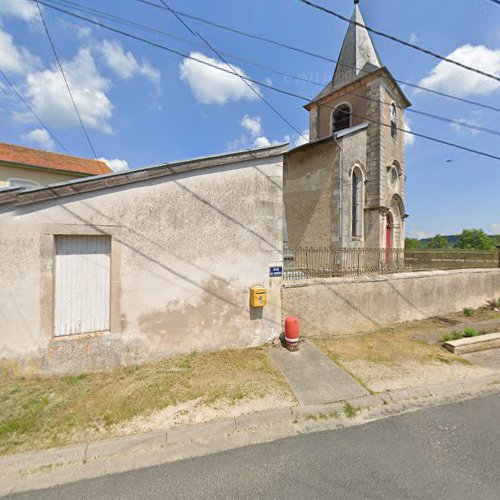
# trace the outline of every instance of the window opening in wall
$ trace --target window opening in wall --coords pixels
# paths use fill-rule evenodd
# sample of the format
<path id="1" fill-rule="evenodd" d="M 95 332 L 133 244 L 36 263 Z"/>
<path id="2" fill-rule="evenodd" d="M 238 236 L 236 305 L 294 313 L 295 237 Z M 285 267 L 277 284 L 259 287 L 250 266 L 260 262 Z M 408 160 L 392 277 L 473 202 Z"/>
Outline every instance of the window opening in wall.
<path id="1" fill-rule="evenodd" d="M 359 169 L 354 169 L 352 176 L 352 229 L 352 237 L 361 237 L 361 232 L 363 208 L 363 195 L 362 191 L 363 183 L 362 175 Z"/>
<path id="2" fill-rule="evenodd" d="M 392 103 L 391 106 L 391 135 L 394 140 L 397 136 L 397 111 L 396 107 L 394 103 Z"/>
<path id="3" fill-rule="evenodd" d="M 344 105 L 340 105 L 337 109 L 333 111 L 332 120 L 332 124 L 333 132 L 339 131 L 350 127 L 351 115 L 351 111 L 349 105 L 345 104 Z"/>
<path id="4" fill-rule="evenodd" d="M 397 170 L 394 166 L 391 170 L 391 175 L 390 180 L 391 184 L 394 189 L 397 188 L 399 177 L 399 175 Z"/>
<path id="5" fill-rule="evenodd" d="M 20 188 L 31 189 L 39 187 L 40 185 L 38 182 L 30 180 L 24 179 L 15 178 L 12 178 L 8 179 L 8 185 L 14 187 Z"/>

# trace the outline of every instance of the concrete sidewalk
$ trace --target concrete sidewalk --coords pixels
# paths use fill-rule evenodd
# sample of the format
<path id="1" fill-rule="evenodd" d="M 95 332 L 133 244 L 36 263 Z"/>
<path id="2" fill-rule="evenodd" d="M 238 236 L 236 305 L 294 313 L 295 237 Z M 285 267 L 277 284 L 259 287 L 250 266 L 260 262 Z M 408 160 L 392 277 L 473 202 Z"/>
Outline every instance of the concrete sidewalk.
<path id="1" fill-rule="evenodd" d="M 304 405 L 326 404 L 368 395 L 369 392 L 319 350 L 309 339 L 308 341 L 300 343 L 300 352 L 291 352 L 280 346 L 270 350 L 271 357 L 283 373 L 299 403 Z"/>

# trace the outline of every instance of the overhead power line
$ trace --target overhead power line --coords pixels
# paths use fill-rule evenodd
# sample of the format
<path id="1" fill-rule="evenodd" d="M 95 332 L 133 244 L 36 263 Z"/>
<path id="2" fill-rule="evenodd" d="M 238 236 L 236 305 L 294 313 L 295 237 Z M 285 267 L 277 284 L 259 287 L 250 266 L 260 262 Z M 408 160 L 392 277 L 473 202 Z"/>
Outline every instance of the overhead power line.
<path id="1" fill-rule="evenodd" d="M 164 0 L 159 0 L 188 31 L 196 37 L 201 39 L 208 48 L 228 66 L 234 75 L 239 77 L 250 90 L 259 98 L 278 116 L 293 130 L 306 140 L 308 139 L 273 105 L 249 82 L 243 78 L 241 74 L 235 70 L 231 64 L 214 48 L 208 40 L 199 33 L 195 31 L 179 16 L 171 8 Z"/>
<path id="2" fill-rule="evenodd" d="M 206 44 L 189 39 L 127 19 L 91 8 L 80 6 L 74 2 L 62 0 L 50 0 L 51 3 L 62 4 L 68 4 L 77 10 L 82 12 L 86 12 L 105 19 L 109 19 L 120 24 L 136 28 L 148 32 L 158 34 L 192 45 L 199 47 L 206 47 Z M 471 123 L 465 120 L 459 120 L 438 115 L 413 108 L 408 108 L 407 112 L 424 116 L 433 119 L 473 130 L 500 136 L 500 131 L 495 130 L 479 126 Z M 217 55 L 223 54 L 237 60 L 283 77 L 307 83 L 323 88 L 325 84 L 313 80 L 279 71 L 272 67 L 261 64 L 226 51 L 217 50 Z M 388 106 L 390 103 L 352 92 L 346 92 L 345 94 L 366 100 L 380 103 Z"/>
<path id="3" fill-rule="evenodd" d="M 72 103 L 82 129 L 88 143 L 93 154 L 94 158 L 97 158 L 97 154 L 84 124 L 80 113 L 74 98 L 73 94 L 57 52 L 44 17 L 41 9 L 38 0 L 35 0 L 42 23 L 47 36 L 54 55 L 58 65 Z"/>
<path id="4" fill-rule="evenodd" d="M 467 65 L 460 62 L 441 55 L 431 50 L 424 48 L 395 36 L 391 35 L 358 22 L 353 21 L 349 18 L 340 14 L 333 10 L 317 4 L 309 0 L 297 0 L 300 2 L 318 10 L 336 17 L 344 21 L 366 29 L 368 31 L 382 37 L 429 55 L 435 58 L 455 65 L 467 70 L 495 80 L 500 82 L 500 76 L 495 75 Z"/>
<path id="5" fill-rule="evenodd" d="M 45 1 L 39 0 L 41 4 L 70 16 L 84 21 L 110 31 L 171 53 L 183 58 L 193 60 L 201 64 L 229 74 L 234 75 L 234 73 L 229 70 L 208 62 L 181 52 L 166 46 L 124 31 L 89 18 L 65 10 L 50 4 Z M 489 153 L 464 146 L 428 135 L 400 128 L 397 128 L 398 131 L 422 138 L 444 145 L 500 161 L 500 156 Z M 247 77 L 241 77 L 246 80 L 284 95 L 287 95 L 299 99 L 303 101 L 310 102 L 309 98 L 286 90 L 277 88 L 267 83 Z M 391 124 L 381 122 L 362 115 L 351 113 L 352 115 L 366 120 L 375 124 L 390 128 Z M 318 104 L 333 110 L 337 107 L 326 104 Z"/>
<path id="6" fill-rule="evenodd" d="M 272 39 L 265 37 L 253 34 L 217 23 L 198 16 L 176 10 L 175 12 L 182 17 L 188 18 L 228 32 L 267 43 L 289 50 L 322 60 L 361 71 L 364 69 L 345 64 L 327 56 L 319 54 Z M 423 86 L 399 79 L 394 79 L 397 83 L 442 97 L 447 98 L 493 111 L 500 112 L 500 108 L 439 91 Z M 135 0 L 139 2 L 158 9 L 165 9 L 165 7 L 147 0 Z"/>
<path id="7" fill-rule="evenodd" d="M 70 154 L 67 149 L 51 131 L 47 126 L 41 119 L 28 102 L 18 90 L 11 80 L 8 77 L 3 70 L 0 69 L 0 73 L 4 79 L 8 84 L 14 92 L 18 98 L 26 107 L 42 127 L 44 129 L 45 129 L 52 139 L 60 146 L 62 150 L 68 154 Z"/>

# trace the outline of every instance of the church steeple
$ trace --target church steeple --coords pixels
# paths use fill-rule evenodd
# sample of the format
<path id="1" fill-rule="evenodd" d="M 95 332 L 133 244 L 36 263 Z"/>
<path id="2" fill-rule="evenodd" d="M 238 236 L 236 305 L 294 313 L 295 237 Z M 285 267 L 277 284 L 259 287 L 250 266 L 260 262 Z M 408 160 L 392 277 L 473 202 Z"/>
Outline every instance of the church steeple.
<path id="1" fill-rule="evenodd" d="M 360 76 L 363 76 L 382 67 L 382 64 L 368 30 L 364 27 L 365 23 L 358 4 L 359 0 L 355 0 L 355 5 L 350 24 L 346 34 L 336 68 L 332 79 L 333 89 L 340 88 Z"/>

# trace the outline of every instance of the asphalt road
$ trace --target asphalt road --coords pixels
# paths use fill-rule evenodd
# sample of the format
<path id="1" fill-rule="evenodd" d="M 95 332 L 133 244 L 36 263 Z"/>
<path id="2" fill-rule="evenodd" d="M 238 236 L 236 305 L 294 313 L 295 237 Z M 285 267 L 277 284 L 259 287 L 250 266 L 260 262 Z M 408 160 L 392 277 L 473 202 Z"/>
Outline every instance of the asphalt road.
<path id="1" fill-rule="evenodd" d="M 355 427 L 294 437 L 271 443 L 92 480 L 83 481 L 47 490 L 11 496 L 17 499 L 90 499 L 94 500 L 117 499 L 206 498 L 276 498 L 401 499 L 410 498 L 435 499 L 500 499 L 500 394 L 406 414 Z"/>

